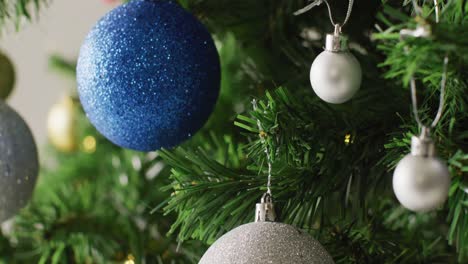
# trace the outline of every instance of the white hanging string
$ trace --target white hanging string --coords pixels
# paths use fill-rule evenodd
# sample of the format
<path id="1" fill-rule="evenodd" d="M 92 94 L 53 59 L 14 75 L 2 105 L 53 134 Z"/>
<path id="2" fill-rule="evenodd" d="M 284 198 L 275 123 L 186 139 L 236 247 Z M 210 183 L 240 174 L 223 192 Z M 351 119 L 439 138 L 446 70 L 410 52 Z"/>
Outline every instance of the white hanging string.
<path id="1" fill-rule="evenodd" d="M 435 117 L 430 125 L 425 125 L 422 121 L 419 115 L 417 98 L 416 83 L 414 77 L 411 77 L 410 83 L 411 89 L 411 94 L 413 113 L 416 121 L 421 128 L 429 128 L 431 129 L 436 127 L 442 116 L 444 108 L 445 102 L 445 93 L 447 74 L 448 56 L 444 56 L 444 60 L 442 77 L 440 85 L 440 91 L 439 106 Z"/>
<path id="2" fill-rule="evenodd" d="M 434 0 L 433 3 L 434 3 L 435 19 L 436 23 L 439 23 L 439 12 L 440 12 L 438 0 Z M 422 14 L 422 8 L 418 5 L 417 0 L 412 0 L 413 8 L 418 16 Z"/>
<path id="3" fill-rule="evenodd" d="M 439 5 L 438 0 L 434 0 L 435 11 L 436 23 L 439 23 Z"/>
<path id="4" fill-rule="evenodd" d="M 341 28 L 342 27 L 347 23 L 349 19 L 352 12 L 354 1 L 355 0 L 349 0 L 347 13 L 345 19 L 342 24 L 338 23 L 335 23 L 332 12 L 331 7 L 327 0 L 315 0 L 303 8 L 295 12 L 294 11 L 294 15 L 300 15 L 307 12 L 313 8 L 314 7 L 319 6 L 324 3 L 325 3 L 328 9 L 329 17 L 331 24 L 335 27 Z"/>
<path id="5" fill-rule="evenodd" d="M 421 129 L 429 130 L 436 127 L 442 116 L 445 104 L 445 95 L 447 76 L 448 55 L 445 55 L 443 63 L 443 71 L 440 86 L 440 91 L 439 104 L 437 112 L 435 117 L 429 125 L 425 125 L 422 121 L 419 115 L 417 96 L 416 82 L 414 76 L 411 77 L 410 81 L 411 95 L 413 115 L 414 115 L 416 121 Z M 435 14 L 437 24 L 439 21 L 439 5 L 438 0 L 434 0 Z M 416 13 L 420 16 L 422 8 L 417 5 L 417 0 L 412 1 Z"/>

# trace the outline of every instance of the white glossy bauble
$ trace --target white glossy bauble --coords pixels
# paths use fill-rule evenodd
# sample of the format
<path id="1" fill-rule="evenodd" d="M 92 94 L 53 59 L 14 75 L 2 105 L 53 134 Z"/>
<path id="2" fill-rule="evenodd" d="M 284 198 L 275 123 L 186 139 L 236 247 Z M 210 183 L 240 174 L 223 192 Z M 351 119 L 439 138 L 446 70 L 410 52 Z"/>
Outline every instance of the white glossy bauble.
<path id="1" fill-rule="evenodd" d="M 336 52 L 324 51 L 318 55 L 311 66 L 310 79 L 312 87 L 317 96 L 326 102 L 334 104 L 338 104 L 343 103 L 352 98 L 355 93 L 359 90 L 362 78 L 362 71 L 358 60 L 350 53 L 346 51 Z"/>
<path id="2" fill-rule="evenodd" d="M 398 163 L 394 172 L 393 179 L 393 187 L 395 195 L 401 204 L 408 209 L 418 212 L 424 212 L 436 209 L 444 203 L 448 195 L 450 184 L 450 175 L 447 167 L 445 163 L 435 157 L 427 157 L 409 154 Z"/>

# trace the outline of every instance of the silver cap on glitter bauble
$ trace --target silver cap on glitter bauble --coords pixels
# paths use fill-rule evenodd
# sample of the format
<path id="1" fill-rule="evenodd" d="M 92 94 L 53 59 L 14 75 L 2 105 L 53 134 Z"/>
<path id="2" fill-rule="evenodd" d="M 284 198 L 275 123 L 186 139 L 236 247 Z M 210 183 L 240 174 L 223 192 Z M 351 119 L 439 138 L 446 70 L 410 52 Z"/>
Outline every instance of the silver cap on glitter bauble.
<path id="1" fill-rule="evenodd" d="M 276 219 L 276 215 L 273 202 L 272 199 L 271 194 L 267 193 L 266 193 L 261 197 L 261 202 L 256 204 L 256 209 L 255 222 L 263 222 L 267 221 L 270 222 L 274 222 Z"/>

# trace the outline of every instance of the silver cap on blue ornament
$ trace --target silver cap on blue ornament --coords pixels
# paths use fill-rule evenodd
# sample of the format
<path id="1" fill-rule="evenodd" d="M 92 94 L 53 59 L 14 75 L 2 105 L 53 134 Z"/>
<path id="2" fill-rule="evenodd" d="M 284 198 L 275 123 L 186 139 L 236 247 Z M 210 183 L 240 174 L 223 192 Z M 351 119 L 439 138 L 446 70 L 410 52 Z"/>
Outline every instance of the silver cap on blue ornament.
<path id="1" fill-rule="evenodd" d="M 336 23 L 335 28 L 335 29 L 333 34 L 327 34 L 326 37 L 325 49 L 326 51 L 335 52 L 339 52 L 348 51 L 348 41 L 347 37 L 341 34 L 341 25 Z"/>
<path id="2" fill-rule="evenodd" d="M 257 203 L 256 205 L 255 222 L 275 222 L 276 220 L 276 214 L 271 194 L 268 192 L 262 196 L 260 203 Z"/>
<path id="3" fill-rule="evenodd" d="M 415 156 L 430 157 L 435 157 L 436 155 L 436 151 L 435 144 L 431 137 L 430 136 L 430 129 L 426 127 L 423 127 L 419 136 L 414 136 L 412 137 L 411 146 L 411 154 Z"/>

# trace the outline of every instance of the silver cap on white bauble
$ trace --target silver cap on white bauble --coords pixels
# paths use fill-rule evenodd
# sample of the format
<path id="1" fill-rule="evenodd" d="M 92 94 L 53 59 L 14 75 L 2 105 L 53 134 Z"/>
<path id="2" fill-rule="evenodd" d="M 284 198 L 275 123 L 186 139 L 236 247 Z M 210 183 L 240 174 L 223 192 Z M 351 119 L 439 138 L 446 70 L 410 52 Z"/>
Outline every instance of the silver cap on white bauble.
<path id="1" fill-rule="evenodd" d="M 261 201 L 261 202 L 256 204 L 255 222 L 274 222 L 276 219 L 276 214 L 274 208 L 274 203 L 273 205 L 271 194 L 267 192 L 262 196 Z"/>
<path id="2" fill-rule="evenodd" d="M 335 32 L 332 34 L 327 34 L 326 37 L 325 50 L 327 51 L 334 52 L 338 52 L 347 51 L 348 49 L 348 41 L 347 37 L 342 35 L 341 32 L 341 27 L 338 23 L 336 26 L 335 24 Z"/>
<path id="3" fill-rule="evenodd" d="M 429 128 L 423 126 L 420 136 L 413 136 L 412 138 L 411 149 L 411 154 L 417 156 L 430 157 L 434 157 L 436 156 L 436 152 L 435 145 L 431 137 L 430 136 L 430 132 Z"/>

